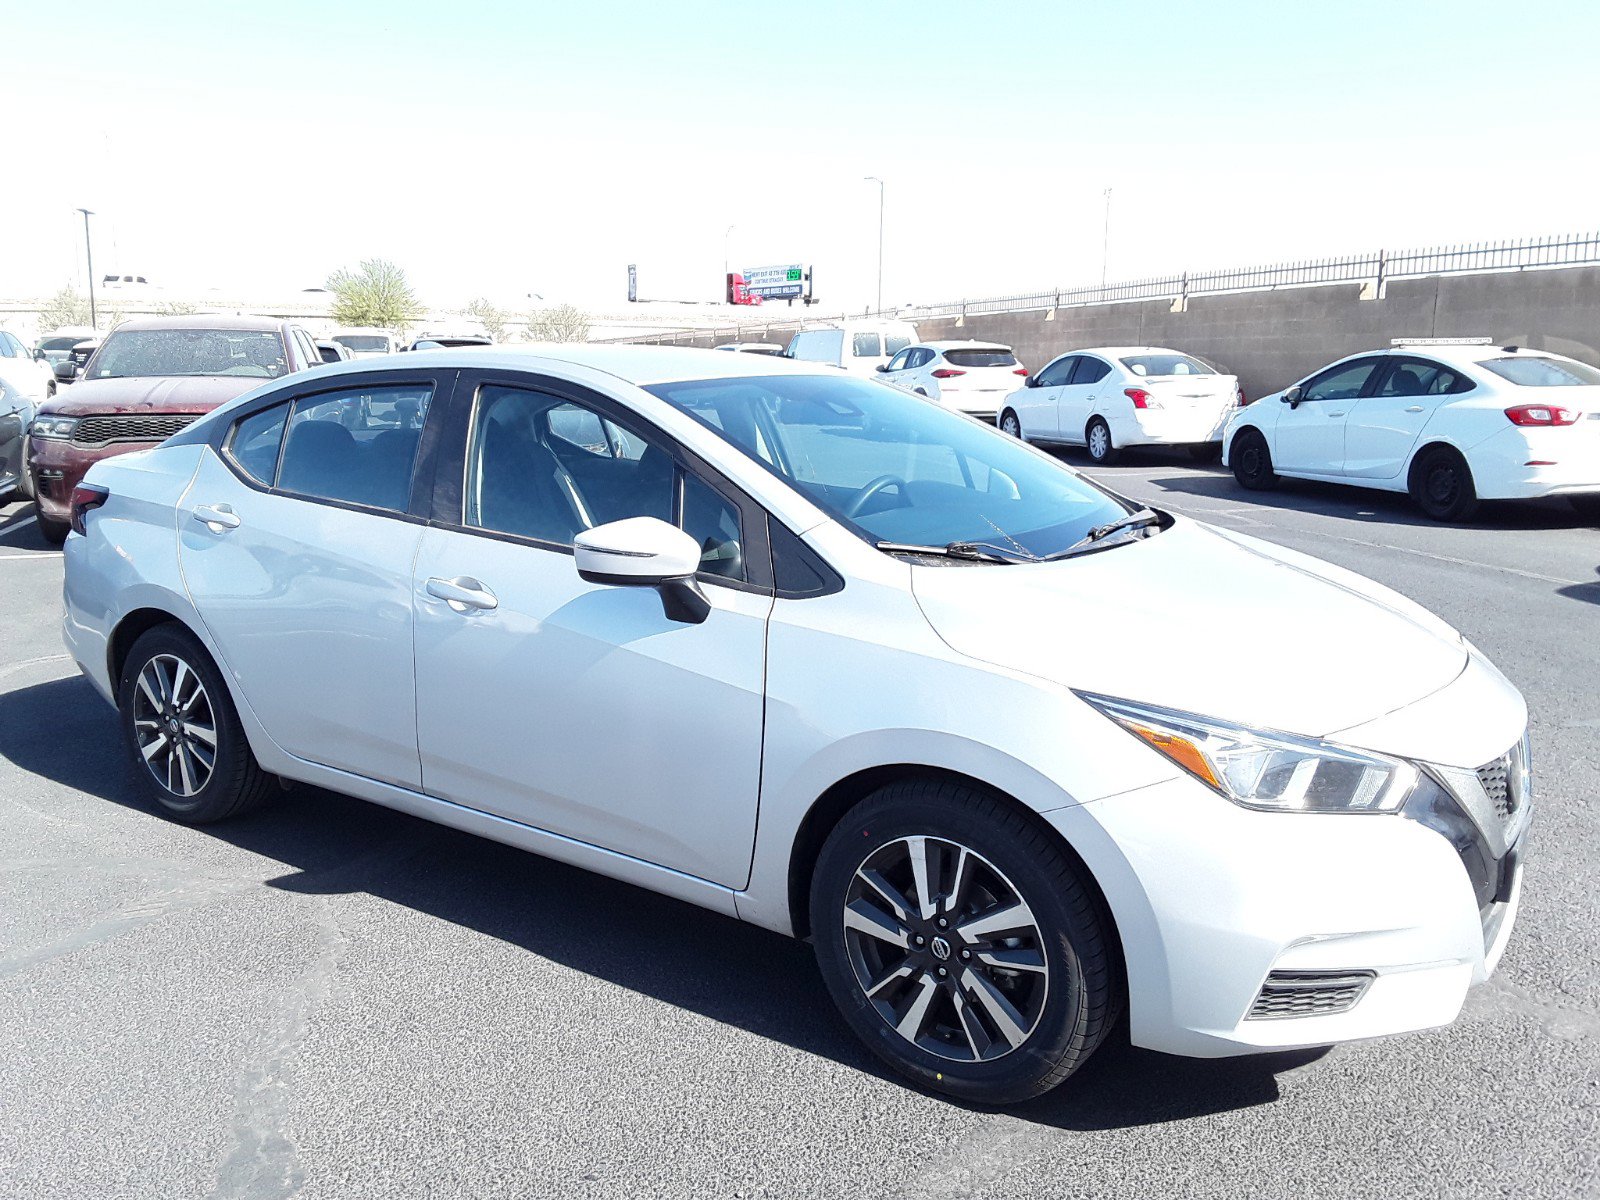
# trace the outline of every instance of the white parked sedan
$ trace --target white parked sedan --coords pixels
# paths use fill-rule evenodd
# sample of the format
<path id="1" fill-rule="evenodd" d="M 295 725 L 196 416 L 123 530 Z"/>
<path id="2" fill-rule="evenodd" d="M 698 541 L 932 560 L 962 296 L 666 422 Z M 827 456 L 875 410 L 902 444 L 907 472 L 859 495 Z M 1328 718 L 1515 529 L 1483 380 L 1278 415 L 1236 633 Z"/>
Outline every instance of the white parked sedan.
<path id="1" fill-rule="evenodd" d="M 1003 401 L 999 423 L 1003 431 L 1032 442 L 1086 446 L 1091 459 L 1099 464 L 1112 464 L 1125 446 L 1184 445 L 1199 459 L 1216 456 L 1229 414 L 1243 401 L 1235 376 L 1220 374 L 1208 364 L 1183 352 L 1153 347 L 1116 347 L 1079 350 L 1059 356 Z"/>
<path id="2" fill-rule="evenodd" d="M 65 641 L 81 670 L 116 707 L 131 769 L 158 810 L 187 823 L 227 818 L 277 793 L 273 776 L 325 786 L 604 873 L 815 943 L 822 976 L 848 1022 L 875 1054 L 923 1085 L 987 1103 L 1034 1096 L 1068 1077 L 1126 1013 L 1135 1045 L 1213 1057 L 1398 1033 L 1448 1023 L 1501 957 L 1517 910 L 1530 797 L 1525 705 L 1516 690 L 1457 632 L 1394 592 L 1293 551 L 1126 502 L 1037 450 L 915 396 L 821 365 L 681 348 L 586 346 L 436 352 L 286 376 L 202 418 L 159 447 L 98 462 L 77 490 L 65 553 Z M 1208 657 L 1171 632 L 1228 625 L 1251 652 Z"/>
<path id="3" fill-rule="evenodd" d="M 900 351 L 890 362 L 877 368 L 885 381 L 973 416 L 993 421 L 1004 399 L 1028 373 L 1007 345 L 974 341 L 941 341 L 914 344 Z"/>
<path id="4" fill-rule="evenodd" d="M 1443 522 L 1468 519 L 1482 500 L 1564 496 L 1586 517 L 1600 521 L 1600 370 L 1564 356 L 1474 339 L 1455 342 L 1400 343 L 1390 349 L 1349 356 L 1235 414 L 1227 432 L 1227 460 L 1240 484 L 1253 490 L 1271 487 L 1283 476 L 1409 493 L 1426 514 Z"/>

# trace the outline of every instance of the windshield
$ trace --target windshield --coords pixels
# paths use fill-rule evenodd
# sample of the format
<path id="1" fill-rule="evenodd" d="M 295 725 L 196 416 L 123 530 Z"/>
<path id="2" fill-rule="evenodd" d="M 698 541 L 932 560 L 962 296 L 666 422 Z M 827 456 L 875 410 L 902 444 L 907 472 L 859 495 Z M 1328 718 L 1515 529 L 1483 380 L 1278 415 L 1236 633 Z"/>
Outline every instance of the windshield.
<path id="1" fill-rule="evenodd" d="M 1600 370 L 1582 363 L 1535 356 L 1518 356 L 1481 361 L 1480 365 L 1516 385 L 1528 387 L 1550 387 L 1600 385 Z"/>
<path id="2" fill-rule="evenodd" d="M 63 352 L 70 351 L 74 345 L 83 340 L 81 335 L 69 336 L 47 337 L 40 340 L 38 349 L 49 352 Z"/>
<path id="3" fill-rule="evenodd" d="M 282 341 L 276 332 L 267 330 L 187 329 L 160 329 L 152 330 L 117 331 L 109 335 L 94 361 L 91 378 L 199 376 L 235 376 L 255 378 L 277 378 L 288 371 Z"/>
<path id="4" fill-rule="evenodd" d="M 1069 548 L 1094 527 L 1123 517 L 1129 509 L 1064 466 L 1004 434 L 895 388 L 855 378 L 783 375 L 656 384 L 645 389 L 718 431 L 727 440 L 870 541 L 936 546 L 975 540 L 1019 557 L 1046 556 Z"/>
<path id="5" fill-rule="evenodd" d="M 342 344 L 354 352 L 369 352 L 384 353 L 390 350 L 390 342 L 387 337 L 380 335 L 365 335 L 337 334 L 331 339 Z"/>
<path id="6" fill-rule="evenodd" d="M 1215 375 L 1215 371 L 1205 363 L 1186 355 L 1174 353 L 1161 354 L 1148 354 L 1125 357 L 1120 360 L 1135 376 L 1146 376 Z"/>

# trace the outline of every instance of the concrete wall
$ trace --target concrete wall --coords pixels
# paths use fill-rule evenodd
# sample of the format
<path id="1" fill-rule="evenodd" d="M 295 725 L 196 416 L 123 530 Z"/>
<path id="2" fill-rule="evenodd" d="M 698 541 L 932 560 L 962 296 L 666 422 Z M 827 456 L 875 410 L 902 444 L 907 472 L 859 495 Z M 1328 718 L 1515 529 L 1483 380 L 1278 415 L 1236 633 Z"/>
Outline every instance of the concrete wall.
<path id="1" fill-rule="evenodd" d="M 1173 311 L 1171 301 L 1136 302 L 922 320 L 916 323 L 923 340 L 972 339 L 1009 343 L 1024 364 L 1035 371 L 1064 350 L 1100 345 L 1155 345 L 1192 352 L 1237 375 L 1251 399 L 1279 390 L 1333 359 L 1363 350 L 1387 347 L 1393 338 L 1492 336 L 1497 342 L 1551 350 L 1600 366 L 1600 266 L 1392 280 L 1381 299 L 1363 299 L 1359 283 L 1193 297 L 1184 311 Z M 709 347 L 736 340 L 731 331 L 640 340 Z M 799 323 L 785 321 L 761 331 L 747 327 L 737 339 L 785 343 Z"/>

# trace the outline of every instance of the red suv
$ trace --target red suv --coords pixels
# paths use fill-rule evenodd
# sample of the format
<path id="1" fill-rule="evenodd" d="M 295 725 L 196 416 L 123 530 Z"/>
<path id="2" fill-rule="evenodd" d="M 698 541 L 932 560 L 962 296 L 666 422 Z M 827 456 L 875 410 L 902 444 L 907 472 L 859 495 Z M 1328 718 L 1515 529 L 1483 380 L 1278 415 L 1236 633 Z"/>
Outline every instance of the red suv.
<path id="1" fill-rule="evenodd" d="M 268 318 L 227 316 L 179 316 L 126 321 L 108 334 L 71 385 L 41 407 L 30 428 L 28 466 L 35 490 L 40 530 L 47 540 L 59 544 L 69 533 L 72 493 L 90 466 L 100 459 L 156 445 L 209 411 L 265 382 L 322 363 L 311 336 L 297 324 Z"/>

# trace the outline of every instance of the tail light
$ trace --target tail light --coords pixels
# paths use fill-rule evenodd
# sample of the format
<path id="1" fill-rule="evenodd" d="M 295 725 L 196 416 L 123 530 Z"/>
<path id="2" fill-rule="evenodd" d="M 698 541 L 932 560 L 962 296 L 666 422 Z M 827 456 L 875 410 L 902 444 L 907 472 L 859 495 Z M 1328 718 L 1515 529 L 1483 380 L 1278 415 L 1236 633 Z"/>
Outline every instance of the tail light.
<path id="1" fill-rule="evenodd" d="M 1505 414 L 1515 426 L 1569 426 L 1575 424 L 1580 418 L 1580 414 L 1572 410 L 1552 405 L 1532 404 L 1525 404 L 1506 409 Z"/>
<path id="2" fill-rule="evenodd" d="M 101 506 L 109 499 L 109 489 L 102 486 L 80 483 L 74 487 L 70 502 L 70 526 L 72 531 L 82 535 L 86 533 L 85 521 L 88 513 Z"/>
<path id="3" fill-rule="evenodd" d="M 1149 392 L 1141 388 L 1133 387 L 1124 389 L 1124 393 L 1132 402 L 1135 408 L 1142 410 L 1150 408 L 1151 397 Z"/>
<path id="4" fill-rule="evenodd" d="M 1249 403 L 1247 396 L 1241 387 L 1236 388 L 1236 401 L 1237 407 L 1246 407 Z"/>
<path id="5" fill-rule="evenodd" d="M 966 372 L 963 370 L 948 368 L 940 368 L 932 372 L 932 378 L 945 379 L 964 375 Z"/>
<path id="6" fill-rule="evenodd" d="M 1028 377 L 1029 373 L 1025 367 L 1018 366 L 1013 372 L 1013 374 L 1024 377 Z"/>

